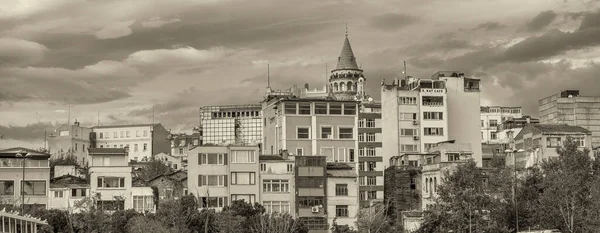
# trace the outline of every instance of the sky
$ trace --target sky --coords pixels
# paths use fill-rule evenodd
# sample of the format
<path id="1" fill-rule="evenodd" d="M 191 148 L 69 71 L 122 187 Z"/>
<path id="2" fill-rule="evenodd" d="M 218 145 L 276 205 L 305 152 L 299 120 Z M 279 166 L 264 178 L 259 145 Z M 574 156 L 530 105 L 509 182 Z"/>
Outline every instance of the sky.
<path id="1" fill-rule="evenodd" d="M 439 70 L 457 70 L 482 81 L 481 105 L 522 106 L 525 114 L 538 116 L 538 100 L 565 89 L 580 89 L 582 95 L 600 95 L 600 38 L 600 0 L 311 0 L 305 1 L 279 0 L 0 0 L 0 136 L 0 147 L 19 146 L 38 148 L 43 145 L 44 130 L 53 131 L 57 125 L 76 120 L 85 126 L 138 123 L 158 122 L 175 132 L 187 132 L 198 124 L 199 106 L 229 104 L 255 104 L 262 100 L 267 82 L 267 64 L 270 64 L 271 87 L 284 90 L 292 85 L 321 87 L 325 84 L 327 67 L 334 67 L 341 50 L 347 23 L 349 38 L 356 57 L 366 76 L 368 94 L 379 100 L 381 79 L 392 80 L 403 73 L 403 61 L 407 61 L 407 75 L 426 78 Z"/>

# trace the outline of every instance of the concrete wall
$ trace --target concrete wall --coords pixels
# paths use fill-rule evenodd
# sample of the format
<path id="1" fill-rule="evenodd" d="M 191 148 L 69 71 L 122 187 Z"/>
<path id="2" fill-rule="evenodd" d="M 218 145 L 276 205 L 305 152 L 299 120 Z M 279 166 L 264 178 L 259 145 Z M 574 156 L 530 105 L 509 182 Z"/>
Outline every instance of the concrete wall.
<path id="1" fill-rule="evenodd" d="M 356 229 L 357 229 L 356 223 L 357 219 L 357 215 L 359 207 L 358 204 L 358 184 L 356 178 L 328 177 L 327 180 L 327 206 L 328 222 L 331 226 L 333 223 L 333 219 L 336 218 L 336 205 L 348 205 L 348 217 L 337 217 L 336 221 L 338 225 L 347 225 Z M 348 184 L 348 196 L 336 196 L 336 184 Z"/>
<path id="2" fill-rule="evenodd" d="M 132 201 L 131 197 L 132 193 L 132 168 L 128 166 L 126 167 L 116 167 L 112 166 L 104 167 L 99 167 L 95 166 L 90 168 L 90 182 L 91 192 L 93 196 L 96 192 L 101 194 L 101 200 L 114 200 L 114 197 L 123 197 L 125 200 L 125 208 L 132 206 Z M 114 177 L 121 177 L 125 178 L 124 183 L 124 187 L 112 188 L 106 188 L 98 187 L 98 178 L 103 176 Z"/>
<path id="3" fill-rule="evenodd" d="M 48 207 L 51 209 L 69 210 L 74 213 L 78 213 L 84 210 L 81 208 L 76 208 L 78 202 L 84 199 L 85 197 L 72 196 L 72 188 L 52 188 L 50 190 Z M 56 192 L 54 191 L 58 191 L 62 192 L 63 196 L 59 197 L 55 196 Z M 86 192 L 86 197 L 89 197 L 90 192 L 90 188 L 85 188 Z"/>
<path id="4" fill-rule="evenodd" d="M 150 158 L 152 155 L 153 147 L 152 130 L 153 126 L 140 126 L 136 127 L 93 128 L 97 135 L 97 140 L 96 147 L 101 148 L 101 147 L 108 148 L 123 148 L 129 145 L 129 156 L 128 160 L 134 160 L 137 158 L 138 161 L 145 157 Z M 169 153 L 170 149 L 170 145 L 165 134 L 164 139 L 167 148 L 165 153 Z M 147 146 L 147 150 L 143 150 L 145 143 Z M 117 133 L 117 138 L 114 137 L 114 133 Z M 100 134 L 104 134 L 102 138 L 100 138 Z M 129 137 L 127 137 L 127 132 L 129 132 Z M 123 137 L 121 137 L 121 133 L 123 133 Z M 135 149 L 137 144 L 137 152 Z"/>
<path id="5" fill-rule="evenodd" d="M 24 200 L 26 204 L 43 204 L 48 206 L 49 186 L 50 172 L 50 168 L 33 168 L 25 167 L 25 175 L 24 179 L 27 181 L 45 181 L 46 183 L 45 195 L 26 195 Z M 0 167 L 0 180 L 9 180 L 14 181 L 14 192 L 13 196 L 4 196 L 3 198 L 9 199 L 12 198 L 14 203 L 21 203 L 21 197 L 20 193 L 21 187 L 21 182 L 23 179 L 23 171 L 22 167 Z"/>

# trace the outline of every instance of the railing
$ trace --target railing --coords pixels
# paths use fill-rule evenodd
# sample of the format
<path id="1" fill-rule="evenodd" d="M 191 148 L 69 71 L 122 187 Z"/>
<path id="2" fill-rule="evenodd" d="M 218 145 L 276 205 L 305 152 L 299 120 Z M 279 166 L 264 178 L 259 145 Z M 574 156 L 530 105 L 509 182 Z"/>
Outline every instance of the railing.
<path id="1" fill-rule="evenodd" d="M 425 106 L 443 106 L 443 102 L 423 102 L 422 105 Z"/>
<path id="2" fill-rule="evenodd" d="M 13 158 L 2 158 L 4 159 L 0 159 L 0 167 L 2 167 L 9 168 L 7 167 L 16 168 L 22 168 L 23 166 L 22 161 L 23 163 L 23 159 Z M 26 158 L 25 163 L 25 167 L 36 168 L 48 168 L 49 166 L 49 161 L 47 160 L 27 160 Z"/>
<path id="3" fill-rule="evenodd" d="M 464 90 L 466 92 L 479 92 L 480 90 L 478 87 L 474 88 L 469 88 L 465 87 Z"/>

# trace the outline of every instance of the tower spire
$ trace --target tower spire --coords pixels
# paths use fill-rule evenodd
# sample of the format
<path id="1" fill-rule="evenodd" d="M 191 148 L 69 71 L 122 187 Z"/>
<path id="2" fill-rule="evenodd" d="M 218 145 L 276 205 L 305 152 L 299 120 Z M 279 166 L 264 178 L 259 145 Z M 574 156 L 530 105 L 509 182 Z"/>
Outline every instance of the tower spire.
<path id="1" fill-rule="evenodd" d="M 345 27 L 345 35 L 347 38 L 348 34 L 348 27 L 346 22 Z"/>

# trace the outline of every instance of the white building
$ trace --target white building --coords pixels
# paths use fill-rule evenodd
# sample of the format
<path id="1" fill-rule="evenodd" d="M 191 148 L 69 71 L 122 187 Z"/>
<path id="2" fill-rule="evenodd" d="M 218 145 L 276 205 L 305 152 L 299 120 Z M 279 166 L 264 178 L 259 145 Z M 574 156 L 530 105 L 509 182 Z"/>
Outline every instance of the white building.
<path id="1" fill-rule="evenodd" d="M 481 128 L 481 143 L 494 144 L 500 143 L 500 136 L 497 131 L 499 125 L 507 120 L 515 118 L 520 118 L 523 116 L 522 112 L 521 107 L 512 107 L 490 106 L 480 106 L 480 116 L 481 120 L 480 124 Z"/>
<path id="2" fill-rule="evenodd" d="M 330 165 L 327 166 L 327 216 L 330 227 L 333 223 L 334 218 L 338 225 L 346 225 L 355 229 L 357 229 L 356 221 L 357 222 L 359 206 L 358 187 L 356 173 L 355 169 L 347 165 L 343 164 L 343 166 L 337 165 L 332 166 Z"/>
<path id="3" fill-rule="evenodd" d="M 50 179 L 50 191 L 48 203 L 48 209 L 55 209 L 66 210 L 72 213 L 77 213 L 83 210 L 78 207 L 81 207 L 79 203 L 87 197 L 89 197 L 90 191 L 90 186 L 86 180 L 80 177 L 75 176 L 71 175 L 65 175 L 57 177 Z"/>
<path id="4" fill-rule="evenodd" d="M 260 197 L 262 205 L 265 207 L 267 213 L 285 213 L 295 216 L 294 201 L 295 203 L 294 182 L 294 157 L 284 154 L 283 156 L 275 155 L 263 155 L 259 156 L 260 162 L 260 183 L 261 187 Z"/>
<path id="5" fill-rule="evenodd" d="M 129 155 L 128 161 L 129 160 L 141 161 L 144 157 L 148 159 L 153 156 L 160 153 L 170 153 L 171 148 L 169 140 L 167 139 L 169 132 L 160 124 L 139 124 L 137 125 L 121 125 L 99 126 L 93 127 L 92 129 L 95 135 L 92 136 L 92 140 L 96 148 L 126 148 Z"/>
<path id="6" fill-rule="evenodd" d="M 132 167 L 128 165 L 128 157 L 125 149 L 117 148 L 89 148 L 90 164 L 90 187 L 92 197 L 100 193 L 100 199 L 97 203 L 99 208 L 109 211 L 119 210 L 123 210 L 132 206 Z"/>

